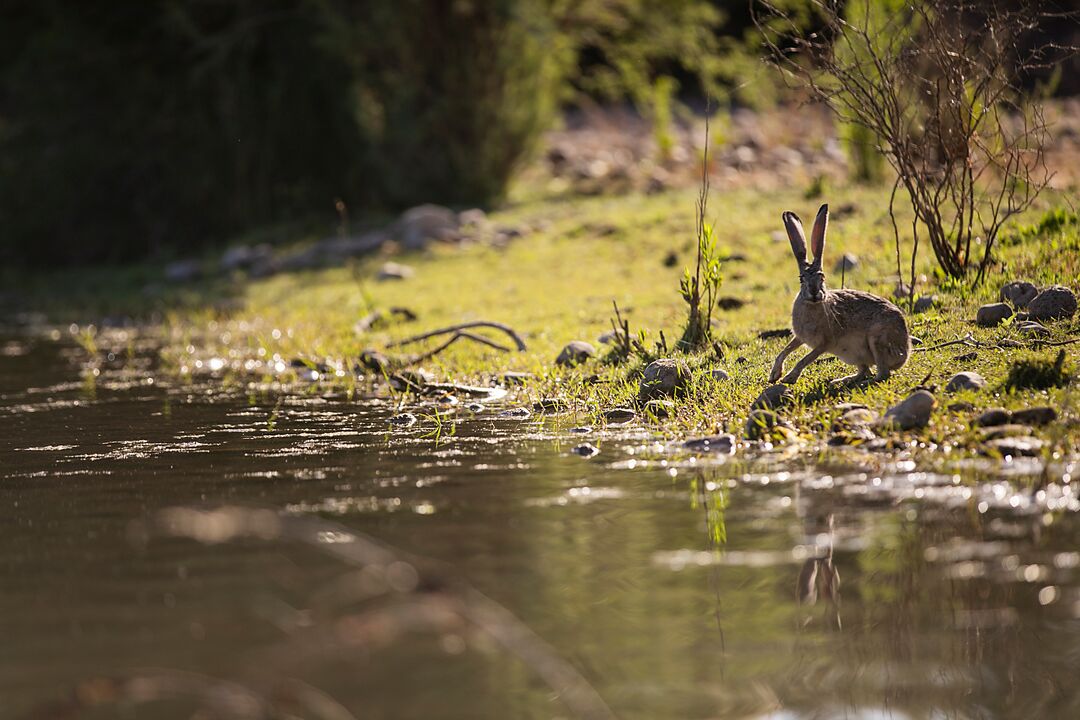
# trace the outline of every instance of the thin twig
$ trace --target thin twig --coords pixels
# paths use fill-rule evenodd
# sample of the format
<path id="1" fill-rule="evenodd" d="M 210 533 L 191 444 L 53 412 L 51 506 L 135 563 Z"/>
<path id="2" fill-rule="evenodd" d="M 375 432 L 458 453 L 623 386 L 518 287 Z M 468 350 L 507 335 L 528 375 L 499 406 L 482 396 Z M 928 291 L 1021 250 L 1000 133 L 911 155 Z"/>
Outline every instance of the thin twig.
<path id="1" fill-rule="evenodd" d="M 400 347 L 434 337 L 454 333 L 458 333 L 463 330 L 482 327 L 496 329 L 508 335 L 514 342 L 518 351 L 523 351 L 527 349 L 525 342 L 515 330 L 502 323 L 487 321 L 472 321 L 437 329 L 413 336 L 388 344 L 387 347 Z M 472 339 L 479 337 L 473 335 Z"/>

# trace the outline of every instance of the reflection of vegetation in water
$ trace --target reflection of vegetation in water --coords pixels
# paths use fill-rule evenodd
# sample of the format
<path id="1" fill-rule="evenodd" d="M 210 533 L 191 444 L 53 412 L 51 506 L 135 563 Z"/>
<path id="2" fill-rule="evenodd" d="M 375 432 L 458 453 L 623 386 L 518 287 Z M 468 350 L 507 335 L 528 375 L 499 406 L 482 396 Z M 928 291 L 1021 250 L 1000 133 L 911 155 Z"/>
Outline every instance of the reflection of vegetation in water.
<path id="1" fill-rule="evenodd" d="M 718 470 L 714 469 L 710 472 L 698 471 L 690 481 L 690 489 L 691 507 L 696 510 L 704 510 L 707 536 L 711 547 L 716 548 L 727 543 L 726 511 L 729 504 L 729 491 Z"/>

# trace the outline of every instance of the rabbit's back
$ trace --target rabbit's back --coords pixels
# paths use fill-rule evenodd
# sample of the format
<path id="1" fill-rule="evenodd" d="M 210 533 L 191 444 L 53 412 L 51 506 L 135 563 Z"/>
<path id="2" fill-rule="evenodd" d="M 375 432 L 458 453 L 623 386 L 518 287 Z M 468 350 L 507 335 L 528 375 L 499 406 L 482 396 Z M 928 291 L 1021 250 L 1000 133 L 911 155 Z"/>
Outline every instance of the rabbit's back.
<path id="1" fill-rule="evenodd" d="M 858 290 L 829 291 L 822 303 L 808 303 L 797 299 L 793 309 L 793 328 L 799 339 L 812 347 L 822 349 L 853 365 L 876 365 L 870 340 L 886 356 L 889 369 L 897 369 L 905 363 L 910 352 L 910 338 L 903 313 L 896 305 L 884 298 Z"/>

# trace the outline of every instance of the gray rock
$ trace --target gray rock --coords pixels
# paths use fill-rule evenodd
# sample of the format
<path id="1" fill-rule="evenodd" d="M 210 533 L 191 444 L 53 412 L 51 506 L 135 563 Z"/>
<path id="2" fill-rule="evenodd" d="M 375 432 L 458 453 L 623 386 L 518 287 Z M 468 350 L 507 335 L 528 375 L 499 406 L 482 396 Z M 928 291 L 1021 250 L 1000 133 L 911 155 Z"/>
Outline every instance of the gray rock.
<path id="1" fill-rule="evenodd" d="M 980 414 L 975 420 L 975 424 L 981 427 L 993 427 L 1007 424 L 1011 419 L 1011 414 L 1006 410 L 1002 408 L 991 408 Z"/>
<path id="2" fill-rule="evenodd" d="M 425 204 L 410 209 L 404 212 L 395 225 L 392 233 L 406 250 L 414 250 L 423 249 L 430 242 L 457 239 L 460 222 L 458 215 L 446 207 L 430 204 Z"/>
<path id="3" fill-rule="evenodd" d="M 1051 331 L 1039 323 L 1031 320 L 1027 320 L 1014 324 L 1017 331 L 1025 335 L 1038 338 L 1051 336 Z"/>
<path id="4" fill-rule="evenodd" d="M 984 388 L 987 384 L 985 379 L 980 373 L 973 371 L 963 371 L 956 374 L 950 378 L 945 387 L 946 392 L 954 392 L 964 390 L 978 390 Z"/>
<path id="5" fill-rule="evenodd" d="M 1077 311 L 1077 300 L 1075 294 L 1069 289 L 1063 286 L 1056 285 L 1048 288 L 1039 293 L 1028 305 L 1027 309 L 1030 318 L 1034 320 L 1051 320 L 1071 318 Z"/>
<path id="6" fill-rule="evenodd" d="M 589 443 L 584 443 L 574 447 L 571 451 L 572 453 L 586 458 L 595 456 L 600 452 L 599 448 Z"/>
<path id="7" fill-rule="evenodd" d="M 535 378 L 531 373 L 513 371 L 509 371 L 502 374 L 500 379 L 503 386 L 524 386 Z"/>
<path id="8" fill-rule="evenodd" d="M 533 410 L 537 412 L 546 413 L 556 413 L 565 411 L 568 408 L 566 402 L 558 398 L 542 398 L 533 404 Z"/>
<path id="9" fill-rule="evenodd" d="M 488 221 L 488 217 L 484 210 L 477 208 L 473 208 L 461 212 L 458 216 L 459 226 L 477 227 L 485 225 Z"/>
<path id="10" fill-rule="evenodd" d="M 220 261 L 220 268 L 222 272 L 228 273 L 240 270 L 248 269 L 258 264 L 267 263 L 272 256 L 272 249 L 269 245 L 261 244 L 256 246 L 241 245 L 228 248 L 223 254 Z"/>
<path id="11" fill-rule="evenodd" d="M 685 449 L 695 452 L 709 452 L 721 454 L 732 454 L 737 446 L 737 440 L 732 434 L 722 434 L 687 440 L 684 444 Z"/>
<path id="12" fill-rule="evenodd" d="M 867 428 L 878 422 L 879 416 L 872 411 L 866 408 L 853 408 L 845 411 L 834 423 L 832 428 L 834 432 Z"/>
<path id="13" fill-rule="evenodd" d="M 415 271 L 412 267 L 394 262 L 386 262 L 380 269 L 377 274 L 377 279 L 381 281 L 392 280 L 402 280 L 407 279 L 413 276 Z"/>
<path id="14" fill-rule="evenodd" d="M 170 282 L 181 283 L 190 282 L 201 278 L 203 275 L 201 264 L 198 260 L 191 259 L 172 262 L 165 266 L 164 271 L 165 279 Z"/>
<path id="15" fill-rule="evenodd" d="M 711 371 L 710 376 L 715 381 L 725 381 L 730 379 L 730 375 L 724 370 L 718 368 Z"/>
<path id="16" fill-rule="evenodd" d="M 902 401 L 889 409 L 878 425 L 885 427 L 896 427 L 902 430 L 907 430 L 925 427 L 928 423 L 933 409 L 936 403 L 933 395 L 925 390 L 917 390 Z"/>
<path id="17" fill-rule="evenodd" d="M 1045 446 L 1045 442 L 1038 438 L 1027 436 L 1003 437 L 987 441 L 984 445 L 984 450 L 989 454 L 1017 457 L 1024 456 L 1036 456 L 1040 454 Z"/>
<path id="18" fill-rule="evenodd" d="M 622 424 L 630 422 L 635 419 L 636 415 L 635 411 L 630 408 L 614 408 L 604 412 L 604 418 L 607 423 L 612 424 Z"/>
<path id="19" fill-rule="evenodd" d="M 596 355 L 595 347 L 588 343 L 583 341 L 572 341 L 563 348 L 555 360 L 556 365 L 564 367 L 573 367 L 585 362 Z"/>
<path id="20" fill-rule="evenodd" d="M 395 427 L 407 428 L 415 424 L 417 420 L 416 416 L 410 413 L 400 413 L 389 418 L 388 422 Z"/>
<path id="21" fill-rule="evenodd" d="M 596 340 L 601 344 L 610 344 L 614 342 L 618 339 L 620 333 L 616 333 L 614 330 L 610 330 L 601 334 Z"/>
<path id="22" fill-rule="evenodd" d="M 976 406 L 972 403 L 967 401 L 956 401 L 951 403 L 947 406 L 949 411 L 954 412 L 968 412 L 974 410 Z"/>
<path id="23" fill-rule="evenodd" d="M 1002 303 L 994 303 L 981 306 L 977 311 L 976 322 L 979 326 L 986 327 L 991 327 L 999 325 L 1007 319 L 1012 316 L 1013 312 L 1009 305 Z"/>
<path id="24" fill-rule="evenodd" d="M 793 404 L 795 399 L 789 387 L 783 384 L 776 384 L 765 388 L 753 402 L 750 410 L 765 409 L 771 410 L 788 407 Z"/>
<path id="25" fill-rule="evenodd" d="M 1025 281 L 1015 281 L 1004 284 L 1000 291 L 999 299 L 1003 302 L 1008 302 L 1018 309 L 1026 308 L 1031 301 L 1038 295 L 1038 288 L 1032 283 Z"/>
<path id="26" fill-rule="evenodd" d="M 922 313 L 927 312 L 938 306 L 938 299 L 936 295 L 922 295 L 916 299 L 913 309 L 915 313 Z"/>
<path id="27" fill-rule="evenodd" d="M 982 428 L 979 433 L 983 441 L 1007 437 L 1026 437 L 1032 435 L 1032 428 L 1027 425 L 1012 423 L 1004 424 Z"/>
<path id="28" fill-rule="evenodd" d="M 838 273 L 851 271 L 858 267 L 859 263 L 858 257 L 850 253 L 846 253 L 837 260 L 834 266 L 834 272 Z"/>
<path id="29" fill-rule="evenodd" d="M 639 385 L 639 399 L 643 401 L 657 398 L 674 396 L 685 391 L 690 378 L 690 372 L 684 361 L 668 358 L 662 358 L 652 362 L 645 368 L 644 373 Z"/>
<path id="30" fill-rule="evenodd" d="M 745 433 L 748 440 L 773 440 L 779 435 L 786 437 L 790 434 L 790 426 L 786 423 L 772 410 L 762 409 L 756 409 L 749 414 L 745 427 Z"/>
<path id="31" fill-rule="evenodd" d="M 673 401 L 665 399 L 654 399 L 646 403 L 643 409 L 644 413 L 652 419 L 661 420 L 669 418 L 674 412 L 676 406 Z"/>
<path id="32" fill-rule="evenodd" d="M 516 408 L 510 408 L 499 413 L 499 417 L 517 419 L 529 419 L 532 415 L 531 411 L 527 408 L 523 407 L 518 407 Z"/>
<path id="33" fill-rule="evenodd" d="M 1039 426 L 1048 424 L 1056 420 L 1058 416 L 1057 412 L 1053 407 L 1045 406 L 1037 406 L 1019 410 L 1012 413 L 1012 420 L 1017 423 Z"/>
<path id="34" fill-rule="evenodd" d="M 391 386 L 398 390 L 414 390 L 418 391 L 424 388 L 435 380 L 434 375 L 427 371 L 422 369 L 402 369 L 389 377 L 389 381 Z"/>
<path id="35" fill-rule="evenodd" d="M 586 426 L 580 426 L 578 427 L 571 428 L 567 431 L 574 434 L 588 434 L 592 432 L 593 428 Z"/>

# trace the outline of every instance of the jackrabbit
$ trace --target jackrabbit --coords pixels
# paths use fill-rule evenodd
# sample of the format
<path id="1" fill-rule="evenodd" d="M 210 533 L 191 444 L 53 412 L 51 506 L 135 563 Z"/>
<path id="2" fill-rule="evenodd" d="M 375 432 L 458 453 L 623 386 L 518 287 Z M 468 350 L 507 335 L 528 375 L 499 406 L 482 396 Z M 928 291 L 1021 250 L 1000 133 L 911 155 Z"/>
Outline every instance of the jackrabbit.
<path id="1" fill-rule="evenodd" d="M 828 220 L 828 205 L 822 205 L 817 214 L 811 237 L 813 263 L 807 263 L 805 234 L 800 219 L 793 212 L 784 212 L 783 219 L 793 252 L 799 267 L 801 288 L 792 306 L 792 325 L 794 337 L 780 353 L 774 362 L 769 380 L 775 382 L 782 377 L 786 356 L 805 343 L 812 349 L 780 381 L 784 383 L 793 383 L 808 365 L 827 352 L 858 368 L 857 374 L 835 381 L 841 383 L 864 381 L 870 377 L 870 364 L 876 367 L 876 381 L 882 381 L 907 361 L 911 348 L 909 332 L 902 311 L 888 300 L 865 292 L 854 290 L 827 290 L 822 263 Z"/>

